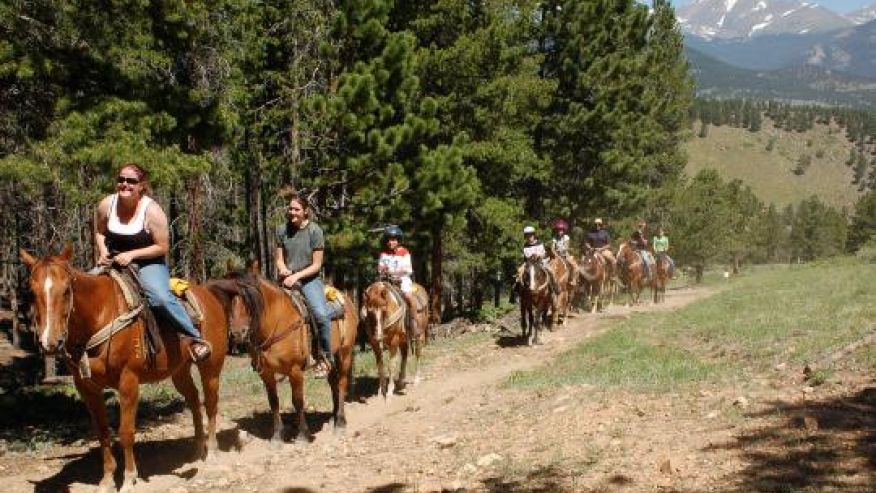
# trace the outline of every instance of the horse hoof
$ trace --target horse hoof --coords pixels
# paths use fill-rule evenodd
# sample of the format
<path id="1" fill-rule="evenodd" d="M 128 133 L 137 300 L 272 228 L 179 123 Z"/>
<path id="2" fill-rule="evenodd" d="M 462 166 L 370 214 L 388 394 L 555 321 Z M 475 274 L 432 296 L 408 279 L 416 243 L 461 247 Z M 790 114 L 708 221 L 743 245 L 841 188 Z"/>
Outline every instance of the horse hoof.
<path id="1" fill-rule="evenodd" d="M 108 481 L 106 480 L 101 481 L 97 489 L 97 493 L 116 493 L 116 489 L 114 485 L 114 481 L 111 477 Z"/>
<path id="2" fill-rule="evenodd" d="M 305 435 L 300 435 L 298 436 L 297 436 L 293 443 L 294 446 L 303 448 L 307 446 L 310 442 L 309 438 Z"/>
<path id="3" fill-rule="evenodd" d="M 283 442 L 281 438 L 277 437 L 274 437 L 269 440 L 269 447 L 274 450 L 278 450 L 282 448 L 283 446 Z"/>

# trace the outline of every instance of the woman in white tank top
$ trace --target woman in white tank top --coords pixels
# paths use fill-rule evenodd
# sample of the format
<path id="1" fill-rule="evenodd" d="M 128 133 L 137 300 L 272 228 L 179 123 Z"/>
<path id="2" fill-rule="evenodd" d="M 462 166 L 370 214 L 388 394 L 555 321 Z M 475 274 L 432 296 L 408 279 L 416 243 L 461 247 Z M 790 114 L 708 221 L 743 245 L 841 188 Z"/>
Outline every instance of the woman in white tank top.
<path id="1" fill-rule="evenodd" d="M 163 210 L 148 194 L 150 190 L 147 172 L 138 165 L 130 163 L 122 166 L 117 177 L 116 193 L 105 197 L 98 206 L 96 222 L 96 244 L 99 254 L 98 265 L 105 266 L 116 264 L 123 267 L 133 263 L 138 266 L 140 281 L 150 307 L 162 314 L 185 336 L 193 339 L 192 352 L 195 361 L 201 361 L 209 356 L 210 348 L 176 297 L 169 289 L 169 273 L 165 260 L 169 247 L 169 230 L 167 218 Z"/>

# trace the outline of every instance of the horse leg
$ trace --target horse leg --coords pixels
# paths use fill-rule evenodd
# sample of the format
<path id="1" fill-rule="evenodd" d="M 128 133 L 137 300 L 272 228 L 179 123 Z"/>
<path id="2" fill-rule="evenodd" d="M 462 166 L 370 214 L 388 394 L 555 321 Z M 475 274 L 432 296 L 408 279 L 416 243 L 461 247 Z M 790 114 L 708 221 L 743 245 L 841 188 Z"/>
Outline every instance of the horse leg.
<path id="1" fill-rule="evenodd" d="M 282 434 L 283 426 L 281 418 L 279 400 L 277 390 L 277 386 L 273 371 L 267 368 L 262 368 L 260 376 L 265 386 L 272 417 L 272 427 L 270 443 L 272 447 L 279 448 L 282 443 Z"/>
<path id="2" fill-rule="evenodd" d="M 139 393 L 139 379 L 133 372 L 124 372 L 120 379 L 118 392 L 120 408 L 119 439 L 123 452 L 125 465 L 124 478 L 120 493 L 127 493 L 132 492 L 137 479 L 137 470 L 133 451 L 136 417 Z"/>
<path id="3" fill-rule="evenodd" d="M 352 347 L 340 347 L 337 355 L 338 363 L 336 366 L 337 370 L 333 374 L 329 376 L 329 381 L 332 388 L 334 424 L 334 430 L 337 434 L 343 432 L 346 427 L 345 408 L 345 402 L 347 397 L 350 380 L 352 373 L 353 354 Z"/>
<path id="4" fill-rule="evenodd" d="M 218 442 L 216 437 L 217 429 L 218 401 L 219 387 L 220 383 L 219 372 L 222 368 L 208 367 L 203 363 L 199 368 L 204 394 L 204 401 L 208 424 L 205 454 L 209 456 L 210 450 L 218 451 Z"/>
<path id="5" fill-rule="evenodd" d="M 186 366 L 172 376 L 172 381 L 176 389 L 184 398 L 188 407 L 191 411 L 194 427 L 195 447 L 198 458 L 203 458 L 206 454 L 206 446 L 204 438 L 203 419 L 201 412 L 201 403 L 199 398 L 198 391 L 191 376 L 190 369 L 191 365 L 184 365 Z"/>
<path id="6" fill-rule="evenodd" d="M 388 369 L 387 376 L 387 390 L 386 397 L 387 401 L 392 397 L 395 391 L 395 380 L 393 377 L 393 372 L 395 371 L 397 363 L 399 347 L 398 341 L 394 340 L 389 347 L 389 360 L 387 365 Z"/>
<path id="7" fill-rule="evenodd" d="M 397 390 L 402 391 L 406 386 L 406 381 L 407 365 L 410 347 L 410 339 L 406 336 L 403 341 L 399 346 L 401 358 L 401 363 L 397 380 Z"/>
<path id="8" fill-rule="evenodd" d="M 524 301 L 521 296 L 520 305 L 520 318 L 521 332 L 522 330 L 521 336 L 526 339 L 527 335 L 527 311 Z"/>
<path id="9" fill-rule="evenodd" d="M 422 347 L 425 341 L 426 340 L 421 341 L 419 337 L 413 341 L 413 350 L 415 369 L 415 375 L 413 383 L 416 387 L 421 381 L 421 377 L 420 373 L 421 359 Z"/>
<path id="10" fill-rule="evenodd" d="M 97 436 L 101 451 L 103 462 L 103 476 L 101 480 L 97 491 L 100 493 L 115 492 L 114 474 L 116 467 L 116 462 L 113 456 L 107 419 L 105 404 L 103 398 L 101 389 L 91 389 L 82 384 L 79 378 L 76 378 L 76 386 L 80 394 L 85 402 L 92 420 L 92 425 Z"/>
<path id="11" fill-rule="evenodd" d="M 291 388 L 293 406 L 296 412 L 298 424 L 298 429 L 295 442 L 299 444 L 305 444 L 309 443 L 311 434 L 306 421 L 305 411 L 304 388 L 304 372 L 302 368 L 294 366 L 289 374 L 289 380 Z"/>
<path id="12" fill-rule="evenodd" d="M 383 345 L 373 337 L 371 340 L 372 351 L 375 357 L 375 361 L 378 372 L 378 380 L 380 392 L 386 400 L 387 396 L 387 382 L 383 357 Z"/>

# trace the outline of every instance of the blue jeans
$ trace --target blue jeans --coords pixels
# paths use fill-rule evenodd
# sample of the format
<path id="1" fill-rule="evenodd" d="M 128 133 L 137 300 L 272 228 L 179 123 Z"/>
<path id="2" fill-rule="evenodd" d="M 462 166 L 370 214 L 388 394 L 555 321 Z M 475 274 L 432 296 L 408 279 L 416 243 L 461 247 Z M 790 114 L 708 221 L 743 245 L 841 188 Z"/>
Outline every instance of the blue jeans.
<path id="1" fill-rule="evenodd" d="M 301 291 L 305 298 L 312 317 L 315 321 L 317 325 L 320 350 L 323 356 L 331 357 L 331 317 L 325 293 L 324 284 L 319 276 L 315 276 L 308 280 L 301 280 Z"/>
<path id="2" fill-rule="evenodd" d="M 139 266 L 139 279 L 147 299 L 147 303 L 154 309 L 161 309 L 177 330 L 188 336 L 198 340 L 202 340 L 202 336 L 189 317 L 179 300 L 171 291 L 169 285 L 169 272 L 165 263 L 150 263 Z"/>
<path id="3" fill-rule="evenodd" d="M 651 278 L 650 272 L 651 266 L 653 264 L 653 260 L 648 250 L 640 250 L 639 252 L 641 259 L 642 257 L 644 273 L 646 278 Z"/>

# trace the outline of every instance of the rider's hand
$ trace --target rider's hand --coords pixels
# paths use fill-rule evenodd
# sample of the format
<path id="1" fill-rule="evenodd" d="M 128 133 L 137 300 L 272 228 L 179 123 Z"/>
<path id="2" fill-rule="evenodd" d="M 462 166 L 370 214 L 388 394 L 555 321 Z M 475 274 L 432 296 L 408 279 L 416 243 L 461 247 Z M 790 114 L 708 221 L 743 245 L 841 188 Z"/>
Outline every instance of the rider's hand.
<path id="1" fill-rule="evenodd" d="M 134 259 L 133 255 L 129 252 L 123 252 L 118 254 L 113 257 L 113 262 L 122 267 L 129 265 Z"/>
<path id="2" fill-rule="evenodd" d="M 283 279 L 293 274 L 292 273 L 292 272 L 286 268 L 284 268 L 278 271 L 278 278 Z"/>
<path id="3" fill-rule="evenodd" d="M 291 289 L 292 288 L 297 284 L 299 279 L 298 278 L 295 274 L 289 274 L 289 275 L 285 277 L 282 281 L 282 285 L 286 287 Z"/>
<path id="4" fill-rule="evenodd" d="M 98 260 L 97 261 L 97 265 L 100 266 L 107 267 L 111 265 L 113 261 L 113 258 L 105 254 L 101 254 Z"/>

